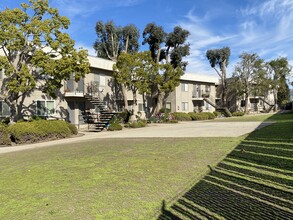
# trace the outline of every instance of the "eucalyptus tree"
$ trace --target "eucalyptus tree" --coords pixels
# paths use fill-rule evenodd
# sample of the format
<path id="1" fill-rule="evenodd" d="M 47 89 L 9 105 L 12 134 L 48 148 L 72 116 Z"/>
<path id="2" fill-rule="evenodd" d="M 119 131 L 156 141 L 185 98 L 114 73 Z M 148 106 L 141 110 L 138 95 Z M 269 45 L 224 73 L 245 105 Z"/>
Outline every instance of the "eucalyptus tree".
<path id="1" fill-rule="evenodd" d="M 152 114 L 156 114 L 163 106 L 164 101 L 167 96 L 180 84 L 180 79 L 183 74 L 187 64 L 188 63 L 183 61 L 183 58 L 189 55 L 189 50 L 190 46 L 186 42 L 189 35 L 188 31 L 183 29 L 179 26 L 176 26 L 172 32 L 166 33 L 161 26 L 158 26 L 154 23 L 149 23 L 144 30 L 143 35 L 143 44 L 148 44 L 151 55 L 153 60 L 157 66 L 158 71 L 154 73 L 150 76 L 152 84 L 151 85 L 152 94 L 150 99 L 153 100 L 152 107 L 153 107 Z"/>
<path id="2" fill-rule="evenodd" d="M 97 38 L 94 44 L 94 49 L 96 50 L 97 56 L 103 58 L 111 60 L 117 62 L 118 58 L 122 52 L 131 54 L 137 52 L 139 48 L 139 42 L 138 44 L 139 35 L 139 31 L 135 25 L 128 25 L 124 27 L 119 26 L 115 25 L 113 21 L 109 21 L 105 23 L 102 21 L 98 21 L 96 24 L 96 30 Z M 128 108 L 127 89 L 125 84 L 120 82 L 121 89 L 124 101 L 124 106 L 127 110 Z"/>
<path id="3" fill-rule="evenodd" d="M 136 115 L 137 109 L 137 93 L 141 94 L 144 98 L 146 94 L 150 94 L 150 80 L 149 76 L 154 72 L 158 71 L 154 62 L 151 57 L 150 53 L 147 51 L 141 52 L 131 54 L 123 53 L 119 56 L 117 61 L 113 67 L 114 73 L 114 77 L 118 83 L 126 85 L 126 88 L 132 92 L 133 98 L 133 114 Z M 144 106 L 145 104 L 145 98 L 144 100 Z"/>
<path id="4" fill-rule="evenodd" d="M 272 89 L 274 96 L 274 100 L 275 106 L 274 110 L 276 111 L 277 109 L 277 105 L 281 105 L 283 101 L 289 101 L 289 88 L 287 83 L 287 79 L 291 74 L 292 67 L 289 64 L 287 58 L 283 57 L 281 57 L 267 62 L 267 70 L 268 86 Z"/>
<path id="5" fill-rule="evenodd" d="M 226 106 L 227 92 L 227 67 L 229 63 L 230 52 L 230 48 L 229 47 L 225 47 L 221 49 L 215 49 L 209 50 L 206 52 L 206 56 L 211 66 L 216 72 L 220 78 L 221 82 L 221 101 L 223 106 Z"/>
<path id="6" fill-rule="evenodd" d="M 245 107 L 244 112 L 247 113 L 248 109 L 248 100 L 250 95 L 255 94 L 258 92 L 259 85 L 262 81 L 264 70 L 264 61 L 255 53 L 250 54 L 245 52 L 240 55 L 240 60 L 235 67 L 232 77 L 233 83 L 232 81 L 231 86 L 237 91 L 237 95 L 242 96 L 244 96 L 245 103 Z"/>
<path id="7" fill-rule="evenodd" d="M 69 79 L 73 72 L 76 81 L 83 77 L 89 72 L 89 63 L 87 59 L 87 51 L 83 50 L 77 51 L 74 47 L 75 43 L 64 30 L 68 29 L 70 22 L 68 18 L 60 15 L 58 9 L 50 7 L 48 0 L 29 0 L 29 3 L 22 3 L 19 8 L 10 9 L 8 8 L 0 12 L 0 48 L 5 56 L 0 59 L 0 69 L 5 69 L 5 78 L 1 90 L 1 96 L 9 106 L 11 111 L 11 120 L 15 121 L 21 117 L 23 104 L 26 97 L 30 95 L 34 90 L 38 89 L 51 96 L 56 98 L 56 93 L 62 86 L 63 79 Z"/>

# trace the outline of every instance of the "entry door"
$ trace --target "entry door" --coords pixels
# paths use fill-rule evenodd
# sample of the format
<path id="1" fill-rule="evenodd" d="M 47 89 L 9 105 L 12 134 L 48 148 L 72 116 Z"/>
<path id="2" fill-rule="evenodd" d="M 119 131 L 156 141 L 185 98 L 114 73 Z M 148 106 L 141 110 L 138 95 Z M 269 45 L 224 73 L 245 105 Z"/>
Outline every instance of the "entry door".
<path id="1" fill-rule="evenodd" d="M 72 124 L 76 124 L 75 121 L 76 123 L 75 118 L 75 105 L 74 101 L 68 101 L 68 106 L 69 122 Z"/>

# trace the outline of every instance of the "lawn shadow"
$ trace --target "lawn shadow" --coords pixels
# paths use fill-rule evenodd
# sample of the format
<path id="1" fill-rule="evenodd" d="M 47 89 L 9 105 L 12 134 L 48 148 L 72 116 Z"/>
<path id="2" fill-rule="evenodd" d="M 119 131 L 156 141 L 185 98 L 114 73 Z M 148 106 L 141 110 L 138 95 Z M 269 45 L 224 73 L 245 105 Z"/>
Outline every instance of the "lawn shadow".
<path id="1" fill-rule="evenodd" d="M 170 202 L 167 209 L 164 201 L 158 220 L 193 219 L 293 219 L 293 112 L 282 115 L 274 115 L 262 123 L 267 123 L 272 120 L 276 122 L 269 126 L 260 125 L 261 129 L 257 129 L 246 137 L 240 144 L 236 146 L 232 152 L 223 160 L 210 170 L 207 175 L 179 197 L 176 201 Z"/>

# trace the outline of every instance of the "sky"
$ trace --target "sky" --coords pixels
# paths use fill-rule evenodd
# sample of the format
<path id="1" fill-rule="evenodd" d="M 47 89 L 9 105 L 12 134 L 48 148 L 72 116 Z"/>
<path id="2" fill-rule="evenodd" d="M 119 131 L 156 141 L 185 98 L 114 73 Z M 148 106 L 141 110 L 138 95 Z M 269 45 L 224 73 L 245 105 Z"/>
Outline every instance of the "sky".
<path id="1" fill-rule="evenodd" d="M 96 55 L 93 46 L 96 39 L 95 26 L 97 21 L 101 21 L 106 22 L 112 20 L 116 25 L 123 26 L 130 24 L 136 25 L 140 31 L 141 36 L 140 41 L 142 43 L 142 32 L 148 23 L 154 22 L 158 25 L 162 26 L 167 33 L 171 32 L 175 26 L 180 26 L 190 32 L 188 42 L 190 45 L 190 54 L 186 59 L 188 62 L 186 73 L 211 74 L 216 76 L 216 72 L 211 68 L 205 55 L 207 50 L 212 49 L 219 49 L 225 47 L 230 47 L 231 53 L 228 69 L 228 75 L 231 75 L 235 66 L 239 61 L 239 55 L 244 52 L 251 53 L 256 53 L 263 59 L 267 61 L 281 57 L 287 57 L 291 65 L 293 65 L 293 0 L 175 0 L 49 0 L 50 6 L 58 8 L 61 15 L 67 16 L 71 21 L 70 27 L 67 31 L 75 41 L 77 48 L 83 47 L 88 50 L 90 55 Z M 4 10 L 6 7 L 11 8 L 19 7 L 21 2 L 28 2 L 28 0 L 1 0 L 0 5 L 0 10 Z M 143 51 L 149 48 L 141 45 L 140 50 Z"/>

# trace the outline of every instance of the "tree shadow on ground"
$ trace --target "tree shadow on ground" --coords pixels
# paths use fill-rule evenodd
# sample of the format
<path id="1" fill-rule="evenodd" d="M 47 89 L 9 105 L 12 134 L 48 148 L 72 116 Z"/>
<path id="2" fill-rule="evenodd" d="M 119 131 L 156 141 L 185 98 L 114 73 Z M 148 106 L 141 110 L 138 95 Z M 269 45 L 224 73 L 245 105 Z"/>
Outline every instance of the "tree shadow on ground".
<path id="1" fill-rule="evenodd" d="M 215 167 L 202 179 L 167 208 L 164 202 L 158 220 L 195 219 L 283 219 L 293 219 L 293 112 L 280 116 L 273 116 L 267 120 L 274 120 L 277 118 L 278 121 L 270 126 L 255 130 L 244 140 L 223 160 Z"/>

